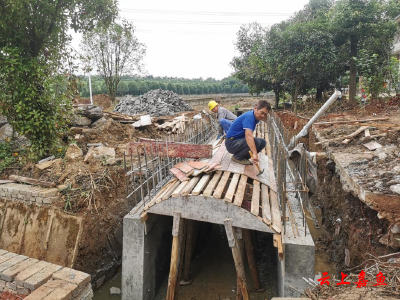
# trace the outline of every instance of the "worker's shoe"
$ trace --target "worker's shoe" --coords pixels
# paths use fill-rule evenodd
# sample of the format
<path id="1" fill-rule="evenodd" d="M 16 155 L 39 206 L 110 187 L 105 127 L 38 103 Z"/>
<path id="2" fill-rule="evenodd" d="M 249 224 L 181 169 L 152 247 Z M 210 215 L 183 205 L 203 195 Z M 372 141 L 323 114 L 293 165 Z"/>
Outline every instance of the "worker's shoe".
<path id="1" fill-rule="evenodd" d="M 252 165 L 252 161 L 251 163 L 248 159 L 243 159 L 241 160 L 237 158 L 234 156 L 232 156 L 232 159 L 233 161 L 243 165 Z"/>

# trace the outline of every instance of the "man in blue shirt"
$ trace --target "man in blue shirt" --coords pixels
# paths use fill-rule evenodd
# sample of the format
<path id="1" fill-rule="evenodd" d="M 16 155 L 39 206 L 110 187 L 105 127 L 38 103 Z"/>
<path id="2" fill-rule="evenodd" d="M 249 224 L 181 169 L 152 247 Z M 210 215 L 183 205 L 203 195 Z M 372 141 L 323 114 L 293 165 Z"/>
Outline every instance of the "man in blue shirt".
<path id="1" fill-rule="evenodd" d="M 247 165 L 252 164 L 249 160 L 250 156 L 249 151 L 253 152 L 253 157 L 252 161 L 255 163 L 259 162 L 258 154 L 266 145 L 266 141 L 263 139 L 253 137 L 253 132 L 260 120 L 265 120 L 271 108 L 270 104 L 266 100 L 261 100 L 255 105 L 254 110 L 246 112 L 237 118 L 232 124 L 227 134 L 225 143 L 227 151 L 233 155 L 232 160 L 241 164 Z"/>

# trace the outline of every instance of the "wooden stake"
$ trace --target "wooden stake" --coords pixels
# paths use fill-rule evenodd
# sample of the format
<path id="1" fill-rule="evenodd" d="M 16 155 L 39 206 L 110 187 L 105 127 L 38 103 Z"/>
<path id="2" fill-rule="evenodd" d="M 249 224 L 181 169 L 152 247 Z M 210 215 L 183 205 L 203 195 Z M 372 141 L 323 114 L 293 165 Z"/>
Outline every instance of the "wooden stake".
<path id="1" fill-rule="evenodd" d="M 253 283 L 253 286 L 254 290 L 259 290 L 261 289 L 261 285 L 260 281 L 259 276 L 255 254 L 252 238 L 250 230 L 246 229 L 243 229 L 243 237 L 249 266 L 252 279 Z"/>
<path id="2" fill-rule="evenodd" d="M 191 284 L 190 268 L 192 256 L 193 239 L 194 231 L 194 221 L 192 220 L 187 220 L 187 230 L 186 241 L 185 254 L 184 263 L 183 280 L 185 285 L 187 284 Z"/>
<path id="3" fill-rule="evenodd" d="M 244 300 L 248 300 L 250 299 L 247 287 L 243 262 L 242 256 L 237 239 L 234 232 L 232 227 L 232 223 L 230 219 L 227 219 L 224 221 L 226 233 L 228 238 L 229 246 L 231 247 L 235 265 L 237 276 L 239 279 L 239 284 L 243 297 Z"/>
<path id="4" fill-rule="evenodd" d="M 169 277 L 168 282 L 168 288 L 166 298 L 166 300 L 175 300 L 175 294 L 177 278 L 179 265 L 179 259 L 178 259 L 180 255 L 179 250 L 179 232 L 182 231 L 181 220 L 181 216 L 179 212 L 174 212 L 173 217 L 173 225 L 172 232 L 173 238 L 171 256 L 171 260 Z"/>

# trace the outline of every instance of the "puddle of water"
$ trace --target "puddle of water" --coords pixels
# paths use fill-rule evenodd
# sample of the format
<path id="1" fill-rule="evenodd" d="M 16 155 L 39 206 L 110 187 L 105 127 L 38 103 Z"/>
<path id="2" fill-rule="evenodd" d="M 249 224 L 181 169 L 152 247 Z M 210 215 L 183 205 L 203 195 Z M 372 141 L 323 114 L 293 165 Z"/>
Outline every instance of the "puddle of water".
<path id="1" fill-rule="evenodd" d="M 121 271 L 119 271 L 116 276 L 115 276 L 110 280 L 104 284 L 101 288 L 94 292 L 94 296 L 93 299 L 96 300 L 116 300 L 121 299 L 121 295 L 115 295 L 111 296 L 110 293 L 110 288 L 112 287 L 116 287 L 120 289 L 121 289 Z"/>
<path id="2" fill-rule="evenodd" d="M 318 279 L 322 273 L 327 272 L 331 277 L 336 274 L 336 270 L 334 264 L 329 260 L 329 256 L 327 252 L 321 251 L 316 250 L 315 255 L 315 274 Z M 314 242 L 321 237 L 327 234 L 322 225 L 322 212 L 320 208 L 314 207 L 314 211 L 318 221 L 320 228 L 316 228 L 311 215 L 307 212 L 306 218 L 308 226 Z"/>

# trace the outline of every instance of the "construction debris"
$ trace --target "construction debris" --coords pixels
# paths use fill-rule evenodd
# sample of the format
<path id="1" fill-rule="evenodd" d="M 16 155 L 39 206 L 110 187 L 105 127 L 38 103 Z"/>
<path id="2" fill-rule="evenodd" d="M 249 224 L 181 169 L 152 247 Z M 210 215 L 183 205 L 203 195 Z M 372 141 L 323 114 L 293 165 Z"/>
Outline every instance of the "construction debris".
<path id="1" fill-rule="evenodd" d="M 29 184 L 42 186 L 49 187 L 54 187 L 57 185 L 53 182 L 47 182 L 31 178 L 20 176 L 14 175 L 10 175 L 8 179 Z"/>
<path id="2" fill-rule="evenodd" d="M 152 90 L 143 95 L 136 98 L 129 95 L 124 97 L 115 107 L 114 112 L 121 113 L 127 115 L 134 115 L 143 113 L 147 113 L 153 116 L 172 115 L 178 112 L 183 111 L 192 111 L 193 109 L 184 101 L 178 95 L 173 92 L 159 89 L 155 90 Z"/>

